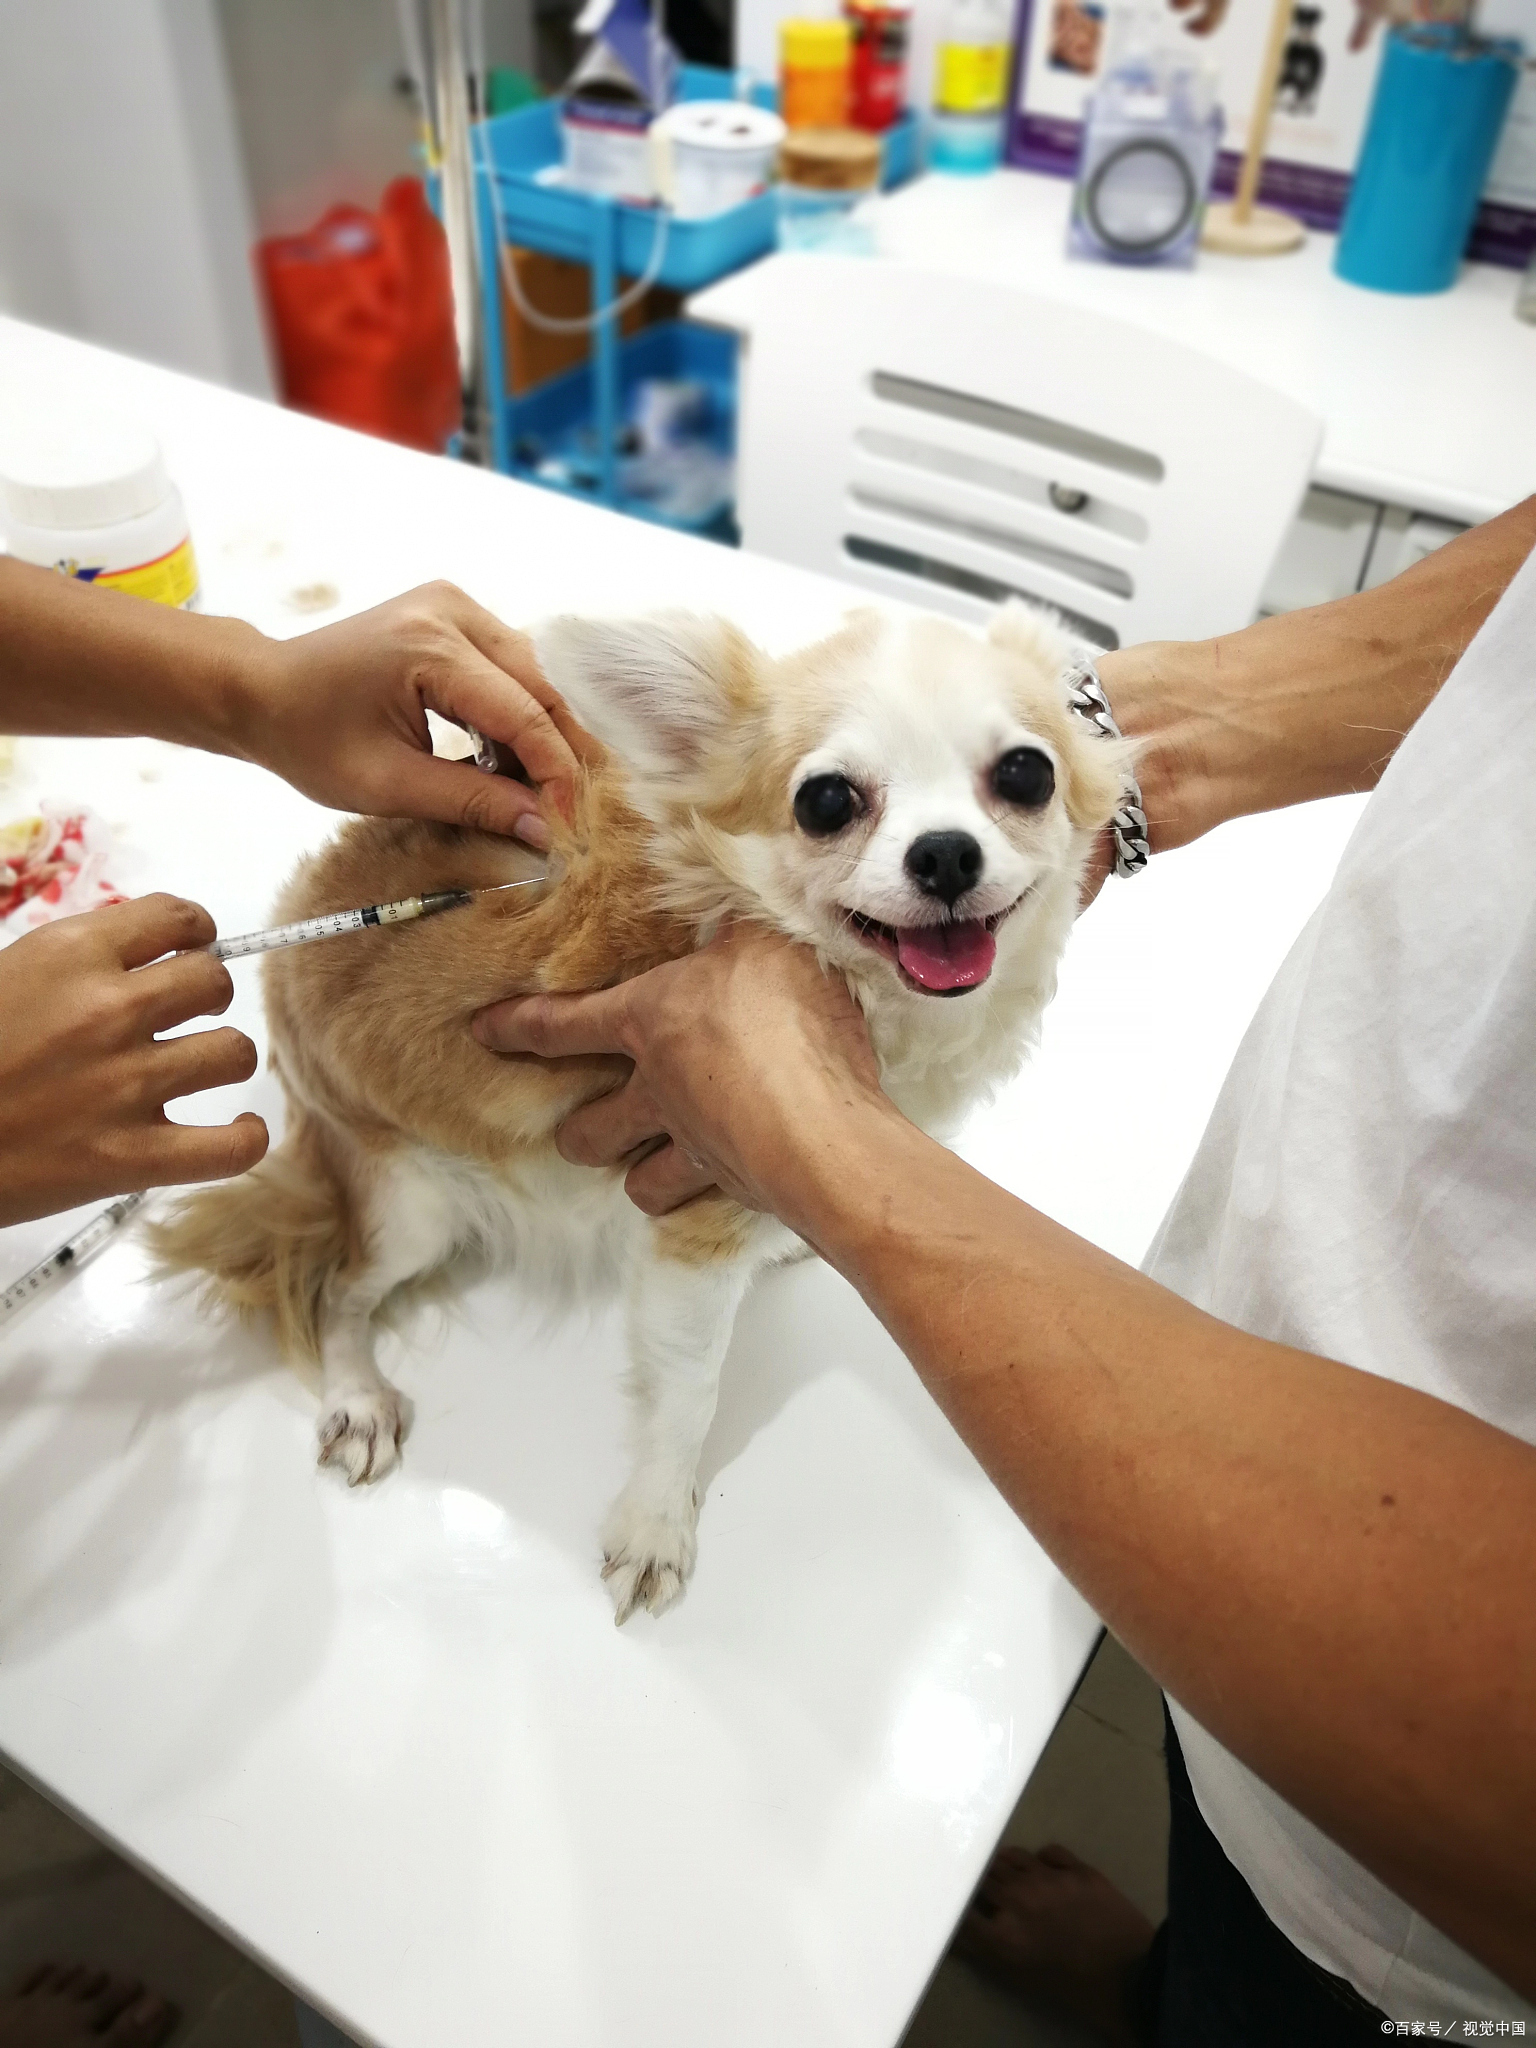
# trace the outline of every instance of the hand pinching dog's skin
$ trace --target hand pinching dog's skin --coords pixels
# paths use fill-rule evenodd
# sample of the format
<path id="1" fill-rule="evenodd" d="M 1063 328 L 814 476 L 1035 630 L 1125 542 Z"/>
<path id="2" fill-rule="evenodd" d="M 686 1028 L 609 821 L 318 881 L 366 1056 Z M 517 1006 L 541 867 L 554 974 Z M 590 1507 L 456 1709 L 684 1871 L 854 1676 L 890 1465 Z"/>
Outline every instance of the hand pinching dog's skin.
<path id="1" fill-rule="evenodd" d="M 283 1349 L 321 1364 L 320 1457 L 357 1482 L 380 1478 L 399 1458 L 408 1408 L 373 1363 L 372 1322 L 383 1302 L 465 1256 L 514 1264 L 520 1286 L 570 1298 L 617 1285 L 626 1297 L 632 1365 L 634 1465 L 603 1530 L 604 1571 L 620 1622 L 640 1605 L 659 1613 L 681 1594 L 696 1557 L 695 1475 L 736 1310 L 755 1272 L 798 1249 L 786 1229 L 713 1191 L 664 1219 L 645 1218 L 624 1196 L 621 1174 L 569 1166 L 552 1141 L 562 1117 L 615 1082 L 613 1061 L 499 1058 L 472 1037 L 475 1012 L 506 995 L 605 987 L 697 947 L 727 918 L 753 919 L 813 947 L 862 1004 L 888 1094 L 917 1124 L 941 1137 L 1020 1064 L 1051 994 L 1091 848 L 1117 803 L 1128 754 L 1071 715 L 1062 680 L 1072 650 L 1057 628 L 1021 606 L 1007 607 L 983 639 L 948 621 L 857 613 L 832 637 L 784 659 L 768 659 L 722 620 L 678 614 L 624 621 L 557 619 L 534 636 L 546 673 L 606 750 L 579 787 L 573 820 L 548 814 L 554 841 L 548 886 L 482 898 L 448 918 L 268 957 L 265 967 L 271 1053 L 290 1106 L 283 1144 L 244 1179 L 193 1193 L 155 1233 L 165 1267 L 207 1274 L 212 1298 L 241 1310 L 272 1310 Z M 283 921 L 441 888 L 480 888 L 536 873 L 537 861 L 515 843 L 425 823 L 351 821 L 295 874 L 276 910 Z"/>

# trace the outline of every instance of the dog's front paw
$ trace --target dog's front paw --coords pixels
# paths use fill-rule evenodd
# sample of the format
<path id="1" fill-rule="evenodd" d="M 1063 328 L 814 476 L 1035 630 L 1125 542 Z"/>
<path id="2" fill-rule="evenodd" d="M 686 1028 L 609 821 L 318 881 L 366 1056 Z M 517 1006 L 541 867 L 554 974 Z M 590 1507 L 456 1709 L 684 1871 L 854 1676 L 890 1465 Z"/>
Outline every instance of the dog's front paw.
<path id="1" fill-rule="evenodd" d="M 319 1464 L 340 1466 L 352 1486 L 380 1479 L 399 1462 L 401 1443 L 410 1423 L 409 1403 L 392 1386 L 351 1390 L 337 1397 L 318 1422 Z"/>
<path id="2" fill-rule="evenodd" d="M 621 1626 L 640 1606 L 657 1616 L 679 1600 L 695 1564 L 697 1511 L 691 1499 L 684 1510 L 668 1511 L 622 1494 L 610 1515 L 603 1535 L 604 1559 L 602 1574 L 614 1603 L 616 1624 Z"/>

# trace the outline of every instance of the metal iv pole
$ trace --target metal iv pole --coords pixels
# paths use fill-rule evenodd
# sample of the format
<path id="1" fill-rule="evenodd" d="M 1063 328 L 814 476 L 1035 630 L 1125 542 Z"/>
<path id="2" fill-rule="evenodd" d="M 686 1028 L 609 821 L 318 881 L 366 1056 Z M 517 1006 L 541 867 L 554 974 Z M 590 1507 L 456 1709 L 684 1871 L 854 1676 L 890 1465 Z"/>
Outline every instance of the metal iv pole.
<path id="1" fill-rule="evenodd" d="M 442 219 L 447 242 L 462 398 L 461 459 L 483 465 L 487 451 L 487 399 L 482 280 L 486 254 L 479 245 L 471 123 L 485 109 L 473 102 L 483 95 L 484 81 L 471 71 L 471 58 L 478 62 L 480 43 L 469 14 L 478 0 L 399 0 L 400 20 L 407 56 L 417 80 L 431 165 L 440 182 Z"/>

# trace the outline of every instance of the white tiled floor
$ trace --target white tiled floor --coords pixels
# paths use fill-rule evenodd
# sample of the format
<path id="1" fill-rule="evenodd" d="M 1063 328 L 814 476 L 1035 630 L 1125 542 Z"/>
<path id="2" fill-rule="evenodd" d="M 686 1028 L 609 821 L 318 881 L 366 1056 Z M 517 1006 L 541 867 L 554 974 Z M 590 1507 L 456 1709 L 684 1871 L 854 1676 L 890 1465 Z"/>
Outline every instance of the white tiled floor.
<path id="1" fill-rule="evenodd" d="M 0 1985 L 43 1960 L 85 1961 L 142 1978 L 182 2011 L 174 2048 L 299 2048 L 292 2000 L 282 1987 L 15 1777 L 0 1769 Z M 1159 1697 L 1149 1677 L 1107 1637 L 1020 1801 L 1004 1838 L 1033 1847 L 1058 1839 L 1101 1868 L 1154 1919 L 1162 1917 L 1168 1822 Z M 904 2048 L 1079 2048 L 1085 2037 L 1024 2010 L 957 1958 L 944 1959 L 905 2039 Z"/>

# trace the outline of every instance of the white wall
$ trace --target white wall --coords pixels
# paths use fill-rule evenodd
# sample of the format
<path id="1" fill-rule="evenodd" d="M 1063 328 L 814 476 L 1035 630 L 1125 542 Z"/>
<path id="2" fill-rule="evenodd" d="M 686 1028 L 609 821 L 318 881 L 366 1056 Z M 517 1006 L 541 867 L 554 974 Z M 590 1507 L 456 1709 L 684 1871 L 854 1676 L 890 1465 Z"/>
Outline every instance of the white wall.
<path id="1" fill-rule="evenodd" d="M 372 209 L 389 180 L 414 169 L 418 123 L 414 105 L 396 89 L 406 65 L 395 0 L 215 0 L 258 234 L 292 233 L 311 228 L 330 205 L 345 201 Z"/>
<path id="2" fill-rule="evenodd" d="M 0 0 L 0 310 L 248 391 L 270 394 L 271 380 L 249 259 L 252 225 L 212 0 Z"/>
<path id="3" fill-rule="evenodd" d="M 299 232 L 312 226 L 329 206 L 344 201 L 372 209 L 391 178 L 417 170 L 417 105 L 398 88 L 407 63 L 397 0 L 216 0 L 257 230 L 262 235 Z M 533 71 L 534 63 L 532 0 L 482 0 L 487 62 Z"/>

